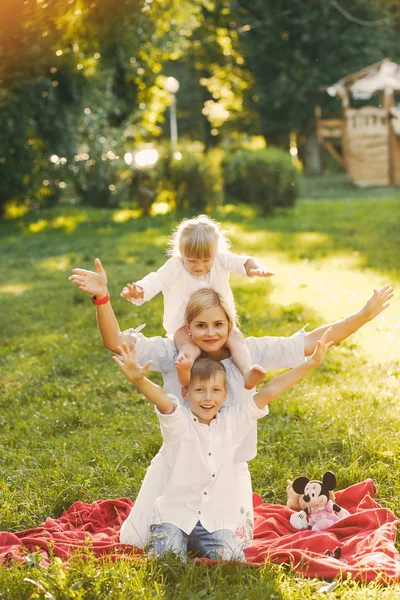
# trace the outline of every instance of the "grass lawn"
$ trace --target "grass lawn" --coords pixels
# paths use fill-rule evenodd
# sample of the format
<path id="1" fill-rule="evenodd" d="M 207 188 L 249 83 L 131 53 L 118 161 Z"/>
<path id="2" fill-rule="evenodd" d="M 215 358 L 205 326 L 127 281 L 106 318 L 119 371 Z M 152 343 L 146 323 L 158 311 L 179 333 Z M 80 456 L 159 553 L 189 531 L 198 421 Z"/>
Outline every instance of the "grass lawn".
<path id="1" fill-rule="evenodd" d="M 161 439 L 153 409 L 129 386 L 102 345 L 95 325 L 95 311 L 90 299 L 68 281 L 72 267 L 92 268 L 94 256 L 101 257 L 108 273 L 113 305 L 122 328 L 147 322 L 146 335 L 161 334 L 162 297 L 137 308 L 118 298 L 121 287 L 163 264 L 166 239 L 176 221 L 170 216 L 124 220 L 130 215 L 122 211 L 59 207 L 0 222 L 0 336 L 0 500 L 0 530 L 14 531 L 36 526 L 48 516 L 57 517 L 74 501 L 136 496 L 150 460 L 158 450 Z M 373 290 L 387 282 L 400 287 L 400 193 L 393 190 L 355 190 L 342 181 L 335 192 L 335 180 L 307 182 L 296 208 L 268 218 L 257 217 L 249 207 L 223 206 L 212 215 L 224 223 L 236 252 L 254 253 L 277 273 L 273 280 L 247 281 L 233 275 L 232 281 L 243 333 L 250 335 L 290 335 L 308 322 L 310 328 L 346 315 L 362 306 Z M 286 479 L 303 474 L 318 478 L 329 468 L 336 473 L 339 489 L 372 476 L 378 487 L 378 501 L 400 514 L 400 409 L 399 404 L 400 346 L 400 300 L 398 292 L 389 309 L 357 334 L 331 351 L 323 365 L 303 382 L 272 404 L 269 418 L 259 424 L 259 453 L 250 464 L 254 488 L 267 502 L 286 503 Z M 262 569 L 228 565 L 216 566 L 146 562 L 137 565 L 86 560 L 78 556 L 65 572 L 56 559 L 48 570 L 34 564 L 0 569 L 0 599 L 57 598 L 79 599 L 100 598 L 124 599 L 133 598 L 299 599 L 317 596 L 317 582 L 295 578 L 288 569 L 269 565 Z M 342 582 L 330 597 L 352 599 L 400 598 L 400 587 L 389 589 Z"/>

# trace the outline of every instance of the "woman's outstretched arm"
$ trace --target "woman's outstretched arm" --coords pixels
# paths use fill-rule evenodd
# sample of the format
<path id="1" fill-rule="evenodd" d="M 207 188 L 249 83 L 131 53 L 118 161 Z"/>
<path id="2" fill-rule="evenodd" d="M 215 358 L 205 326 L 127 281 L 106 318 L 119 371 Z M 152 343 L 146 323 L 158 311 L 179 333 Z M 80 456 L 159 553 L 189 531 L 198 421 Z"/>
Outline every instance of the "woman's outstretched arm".
<path id="1" fill-rule="evenodd" d="M 95 296 L 97 300 L 108 296 L 107 279 L 106 273 L 99 258 L 95 258 L 95 272 L 77 268 L 73 270 L 73 275 L 68 279 L 80 288 L 83 292 Z M 120 330 L 119 325 L 114 313 L 110 300 L 107 302 L 96 306 L 98 328 L 102 338 L 104 346 L 113 352 L 117 352 L 117 348 L 121 345 L 122 341 L 120 335 Z"/>
<path id="2" fill-rule="evenodd" d="M 319 327 L 311 332 L 305 334 L 305 355 L 309 356 L 313 354 L 315 350 L 317 342 L 328 329 L 331 328 L 329 339 L 336 344 L 347 338 L 367 323 L 371 321 L 388 307 L 393 296 L 393 288 L 388 284 L 378 290 L 374 290 L 374 293 L 361 310 L 337 322 Z"/>

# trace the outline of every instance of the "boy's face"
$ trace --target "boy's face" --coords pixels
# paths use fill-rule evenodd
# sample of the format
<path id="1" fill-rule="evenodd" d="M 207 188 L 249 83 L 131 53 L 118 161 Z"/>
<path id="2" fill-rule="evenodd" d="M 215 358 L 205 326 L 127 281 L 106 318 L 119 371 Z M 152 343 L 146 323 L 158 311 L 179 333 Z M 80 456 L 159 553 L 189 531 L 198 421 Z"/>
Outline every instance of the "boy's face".
<path id="1" fill-rule="evenodd" d="M 218 373 L 215 377 L 207 380 L 201 380 L 197 378 L 192 379 L 188 387 L 182 388 L 182 394 L 184 398 L 188 403 L 192 412 L 198 419 L 200 423 L 208 424 L 214 419 L 216 414 L 227 397 L 227 391 L 225 378 L 222 373 Z"/>
<path id="2" fill-rule="evenodd" d="M 207 258 L 203 258 L 201 259 L 182 256 L 182 260 L 184 268 L 193 276 L 198 277 L 206 275 L 211 269 L 213 265 L 214 260 L 214 256 Z"/>

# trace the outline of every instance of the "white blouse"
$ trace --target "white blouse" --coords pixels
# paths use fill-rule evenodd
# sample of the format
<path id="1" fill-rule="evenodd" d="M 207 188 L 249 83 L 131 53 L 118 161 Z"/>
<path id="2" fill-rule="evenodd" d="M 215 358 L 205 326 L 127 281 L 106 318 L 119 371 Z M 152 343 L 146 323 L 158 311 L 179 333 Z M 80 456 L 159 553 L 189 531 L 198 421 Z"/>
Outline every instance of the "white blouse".
<path id="1" fill-rule="evenodd" d="M 181 327 L 185 324 L 185 312 L 187 304 L 192 294 L 196 291 L 203 288 L 211 288 L 220 294 L 224 299 L 232 316 L 236 315 L 233 293 L 229 284 L 229 278 L 231 272 L 246 276 L 245 264 L 250 257 L 237 255 L 230 252 L 224 252 L 216 255 L 212 268 L 207 275 L 196 277 L 188 272 L 179 258 L 171 258 L 155 272 L 150 273 L 141 280 L 135 283 L 144 289 L 144 298 L 136 300 L 131 299 L 132 303 L 138 306 L 150 300 L 161 291 L 164 297 L 164 309 L 163 324 L 168 336 L 172 336 Z"/>

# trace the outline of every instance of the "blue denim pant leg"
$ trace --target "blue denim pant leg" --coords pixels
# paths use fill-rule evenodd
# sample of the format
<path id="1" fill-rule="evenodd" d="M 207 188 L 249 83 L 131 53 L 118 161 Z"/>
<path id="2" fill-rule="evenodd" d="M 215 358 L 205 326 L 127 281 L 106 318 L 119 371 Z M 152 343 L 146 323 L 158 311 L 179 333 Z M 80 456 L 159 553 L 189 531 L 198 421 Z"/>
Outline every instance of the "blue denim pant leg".
<path id="1" fill-rule="evenodd" d="M 210 533 L 198 522 L 189 536 L 187 544 L 187 549 L 192 552 L 198 557 L 205 557 L 217 560 L 234 560 L 242 562 L 247 562 L 243 550 L 243 543 L 229 530 L 222 529 Z"/>
<path id="2" fill-rule="evenodd" d="M 146 547 L 147 554 L 151 556 L 155 556 L 159 558 L 165 555 L 166 553 L 171 552 L 181 557 L 184 562 L 187 562 L 187 555 L 188 535 L 176 526 L 167 522 L 168 523 L 154 524 L 150 526 L 150 540 Z"/>

